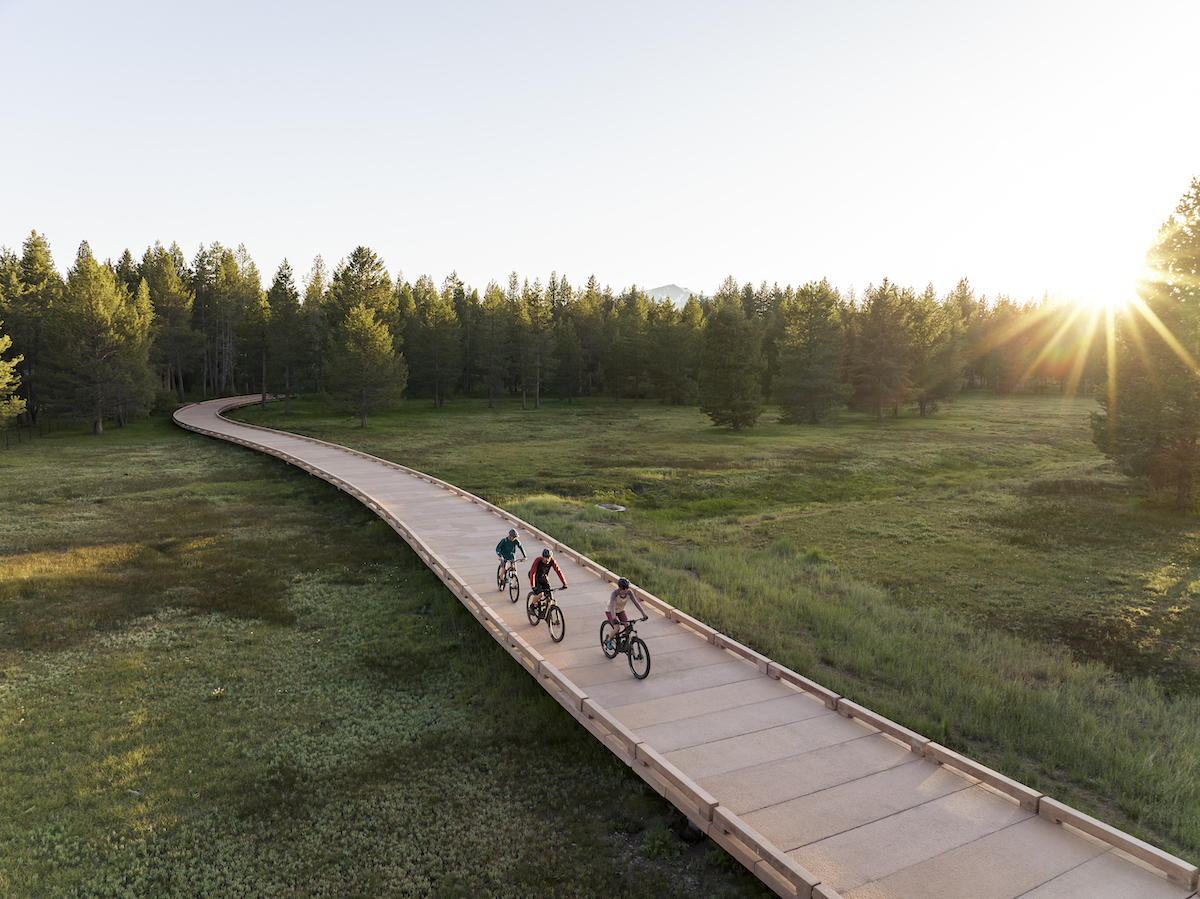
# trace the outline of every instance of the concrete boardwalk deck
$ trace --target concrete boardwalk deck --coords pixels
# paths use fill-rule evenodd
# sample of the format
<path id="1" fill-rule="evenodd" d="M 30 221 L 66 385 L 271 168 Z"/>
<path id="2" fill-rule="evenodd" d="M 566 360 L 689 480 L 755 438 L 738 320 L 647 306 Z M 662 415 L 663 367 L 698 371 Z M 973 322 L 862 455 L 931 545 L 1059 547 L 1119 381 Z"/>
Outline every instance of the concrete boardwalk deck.
<path id="1" fill-rule="evenodd" d="M 609 661 L 601 652 L 597 634 L 616 575 L 520 520 L 457 488 L 357 451 L 222 419 L 219 412 L 258 400 L 254 396 L 186 406 L 174 416 L 181 426 L 281 457 L 357 496 L 403 536 L 490 633 L 589 731 L 781 896 L 830 899 L 1181 899 L 1196 896 L 1198 869 L 957 755 L 814 684 L 688 617 L 657 597 L 649 597 L 650 620 L 638 627 L 652 654 L 652 670 L 646 680 L 635 680 L 623 655 Z M 555 595 L 567 619 L 565 640 L 555 645 L 545 625 L 530 626 L 522 600 L 515 604 L 496 589 L 494 545 L 513 526 L 530 556 L 552 547 L 571 588 Z"/>

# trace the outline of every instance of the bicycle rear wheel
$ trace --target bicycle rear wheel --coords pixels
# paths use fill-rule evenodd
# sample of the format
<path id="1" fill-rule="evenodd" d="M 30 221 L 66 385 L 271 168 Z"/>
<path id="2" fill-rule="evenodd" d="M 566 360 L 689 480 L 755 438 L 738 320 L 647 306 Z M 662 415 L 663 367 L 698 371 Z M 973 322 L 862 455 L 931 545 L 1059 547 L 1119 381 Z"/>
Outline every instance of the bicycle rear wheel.
<path id="1" fill-rule="evenodd" d="M 508 589 L 511 601 L 514 603 L 518 602 L 520 590 L 520 583 L 514 570 L 508 574 Z"/>
<path id="2" fill-rule="evenodd" d="M 541 597 L 540 593 L 531 591 L 528 595 L 526 600 L 527 610 L 527 617 L 532 625 L 537 625 L 541 619 L 540 609 Z"/>
<path id="3" fill-rule="evenodd" d="M 649 674 L 651 662 L 648 647 L 640 637 L 634 637 L 631 642 L 628 651 L 629 664 L 634 675 L 638 679 L 643 679 Z"/>
<path id="4" fill-rule="evenodd" d="M 615 643 L 614 629 L 612 623 L 605 619 L 600 626 L 600 638 L 601 646 L 605 656 L 611 659 L 617 655 L 617 651 Z"/>
<path id="5" fill-rule="evenodd" d="M 547 614 L 547 618 L 551 639 L 555 642 L 561 642 L 565 635 L 565 619 L 561 610 L 557 605 L 551 605 Z"/>

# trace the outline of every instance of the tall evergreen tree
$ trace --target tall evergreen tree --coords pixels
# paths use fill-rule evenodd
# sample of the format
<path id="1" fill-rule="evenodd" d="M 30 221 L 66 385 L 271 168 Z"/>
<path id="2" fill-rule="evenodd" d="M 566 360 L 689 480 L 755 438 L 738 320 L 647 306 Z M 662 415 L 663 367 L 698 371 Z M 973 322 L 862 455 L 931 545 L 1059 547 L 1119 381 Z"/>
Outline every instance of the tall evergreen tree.
<path id="1" fill-rule="evenodd" d="M 795 296 L 790 285 L 782 290 L 777 283 L 769 288 L 764 281 L 756 294 L 758 315 L 763 325 L 763 349 L 764 365 L 762 391 L 765 398 L 774 398 L 776 393 L 775 383 L 779 375 L 782 329 L 780 321 L 780 308 L 786 298 Z"/>
<path id="2" fill-rule="evenodd" d="M 284 258 L 266 295 L 268 327 L 267 337 L 268 353 L 274 372 L 274 382 L 280 386 L 284 397 L 284 414 L 290 414 L 290 398 L 311 364 L 313 348 L 308 325 L 290 264 Z"/>
<path id="3" fill-rule="evenodd" d="M 1028 348 L 1025 339 L 1022 309 L 1006 295 L 1000 294 L 987 308 L 976 331 L 973 351 L 980 359 L 980 368 L 984 382 L 1000 395 L 1009 394 L 1020 386 L 1028 371 Z"/>
<path id="4" fill-rule="evenodd" d="M 20 379 L 17 369 L 21 359 L 16 353 L 7 358 L 13 340 L 3 331 L 3 324 L 9 315 L 12 303 L 22 292 L 20 277 L 20 261 L 16 255 L 5 247 L 0 249 L 0 426 L 6 429 L 6 445 L 7 441 L 7 430 L 24 410 L 25 402 L 18 394 Z"/>
<path id="5" fill-rule="evenodd" d="M 593 274 L 588 280 L 574 305 L 572 319 L 579 342 L 579 349 L 583 373 L 583 395 L 591 396 L 600 377 L 601 361 L 605 354 L 604 345 L 604 297 L 596 278 Z"/>
<path id="6" fill-rule="evenodd" d="M 650 372 L 652 351 L 650 342 L 649 299 L 636 285 L 632 286 L 619 297 L 615 311 L 615 324 L 610 348 L 607 380 L 617 400 L 623 395 L 639 399 L 645 390 Z"/>
<path id="7" fill-rule="evenodd" d="M 522 410 L 527 409 L 527 394 L 528 386 L 533 380 L 533 355 L 530 338 L 532 331 L 528 310 L 517 273 L 513 270 L 510 274 L 506 297 L 507 319 L 509 327 L 509 343 L 513 350 L 510 356 L 508 378 L 521 390 Z"/>
<path id="8" fill-rule="evenodd" d="M 783 332 L 779 354 L 778 398 L 785 421 L 816 424 L 826 419 L 848 399 L 853 389 L 843 378 L 845 348 L 839 295 L 827 280 L 807 283 L 783 302 L 778 312 Z"/>
<path id="9" fill-rule="evenodd" d="M 61 300 L 52 311 L 47 323 L 57 337 L 48 354 L 49 381 L 55 405 L 72 412 L 91 416 L 94 434 L 102 434 L 105 415 L 115 415 L 122 425 L 129 416 L 148 408 L 153 393 L 152 378 L 148 363 L 154 311 L 144 282 L 140 282 L 138 292 L 132 297 L 110 268 L 97 264 L 86 241 L 80 247 Z"/>
<path id="10" fill-rule="evenodd" d="M 44 403 L 42 396 L 46 370 L 44 360 L 49 335 L 45 326 L 46 320 L 61 298 L 64 284 L 54 265 L 49 245 L 44 237 L 34 230 L 24 242 L 19 265 L 19 282 L 9 288 L 10 294 L 7 300 L 6 323 L 15 354 L 22 357 L 16 372 L 20 380 L 20 393 L 25 402 L 25 413 L 31 424 L 36 424 Z"/>
<path id="11" fill-rule="evenodd" d="M 583 373 L 583 367 L 578 334 L 570 315 L 563 314 L 553 327 L 554 358 L 552 368 L 554 375 L 554 392 L 559 396 L 567 399 L 569 404 L 580 392 Z"/>
<path id="12" fill-rule="evenodd" d="M 141 280 L 144 276 L 128 248 L 126 248 L 114 268 L 114 272 L 117 278 L 131 295 L 135 293 Z"/>
<path id="13" fill-rule="evenodd" d="M 718 426 L 729 426 L 735 432 L 754 425 L 761 414 L 761 377 L 764 364 L 761 352 L 761 324 L 757 318 L 746 317 L 739 293 L 729 297 L 716 301 L 706 321 L 703 334 L 703 365 L 701 370 L 699 394 L 701 410 Z"/>
<path id="14" fill-rule="evenodd" d="M 900 290 L 885 278 L 879 286 L 870 286 L 864 297 L 864 304 L 857 317 L 858 321 L 855 366 L 855 378 L 858 402 L 876 415 L 877 421 L 882 419 L 882 408 L 896 405 L 904 398 L 908 382 L 908 337 L 905 325 L 905 309 Z"/>
<path id="15" fill-rule="evenodd" d="M 663 402 L 674 404 L 694 403 L 698 394 L 698 382 L 700 347 L 703 323 L 699 305 L 690 297 L 683 310 L 676 309 L 669 299 L 650 303 L 647 333 L 649 372 L 656 393 Z"/>
<path id="16" fill-rule="evenodd" d="M 271 309 L 266 294 L 261 294 L 245 309 L 238 326 L 238 347 L 243 363 L 240 367 L 248 374 L 253 371 L 259 382 L 260 408 L 266 409 L 268 386 L 268 370 L 271 322 Z"/>
<path id="17" fill-rule="evenodd" d="M 488 398 L 488 408 L 493 408 L 495 396 L 504 391 L 507 374 L 510 369 L 511 345 L 511 328 L 508 319 L 508 298 L 503 288 L 496 281 L 490 281 L 485 291 L 479 317 L 479 340 L 477 344 L 482 374 Z"/>
<path id="18" fill-rule="evenodd" d="M 922 294 L 916 298 L 907 312 L 907 329 L 910 349 L 909 368 L 912 393 L 911 401 L 916 404 L 921 418 L 938 410 L 941 403 L 951 401 L 961 389 L 963 364 L 961 355 L 962 329 L 958 306 L 953 297 L 939 301 L 931 283 Z"/>
<path id="19" fill-rule="evenodd" d="M 17 395 L 20 380 L 15 371 L 21 359 L 18 355 L 5 359 L 11 346 L 11 339 L 0 330 L 0 427 L 7 429 L 24 410 L 26 402 Z"/>
<path id="20" fill-rule="evenodd" d="M 408 349 L 409 381 L 412 391 L 428 397 L 432 400 L 435 408 L 440 408 L 455 387 L 461 366 L 461 331 L 453 303 L 455 284 L 449 278 L 442 291 L 438 290 L 430 277 L 426 275 L 413 284 L 414 314 L 408 329 L 409 336 L 406 342 Z"/>
<path id="21" fill-rule="evenodd" d="M 544 385 L 550 381 L 554 362 L 553 308 L 550 300 L 537 278 L 531 286 L 526 278 L 520 296 L 524 308 L 527 339 L 523 382 L 527 379 L 534 392 L 534 409 L 539 408 Z"/>
<path id="22" fill-rule="evenodd" d="M 392 282 L 381 259 L 370 249 L 359 245 L 336 269 L 324 298 L 324 324 L 331 331 L 335 331 L 346 319 L 351 309 L 361 304 L 376 314 L 377 319 L 389 329 L 398 353 L 402 345 L 403 324 L 399 316 L 399 305 L 392 288 Z"/>
<path id="23" fill-rule="evenodd" d="M 1194 179 L 1171 216 L 1162 225 L 1146 256 L 1147 278 L 1139 285 L 1140 306 L 1122 311 L 1116 322 L 1114 369 L 1108 374 L 1108 388 L 1097 396 L 1104 411 L 1092 414 L 1093 438 L 1098 447 L 1129 475 L 1144 477 L 1151 491 L 1173 492 L 1176 510 L 1186 510 L 1192 503 L 1195 484 L 1200 474 L 1200 353 L 1200 179 Z"/>
<path id="24" fill-rule="evenodd" d="M 396 354 L 393 337 L 387 327 L 364 302 L 348 309 L 338 328 L 334 331 L 324 366 L 330 396 L 344 408 L 359 417 L 361 427 L 366 428 L 368 413 L 398 406 L 407 380 L 407 367 L 402 355 Z"/>
<path id="25" fill-rule="evenodd" d="M 184 373 L 192 370 L 201 358 L 203 335 L 192 328 L 192 316 L 194 293 L 189 283 L 190 279 L 178 246 L 173 244 L 170 250 L 165 250 L 159 242 L 147 249 L 138 268 L 139 279 L 146 281 L 155 313 L 156 327 L 151 359 L 158 372 L 164 387 L 176 391 L 182 403 L 185 390 Z"/>
<path id="26" fill-rule="evenodd" d="M 455 271 L 443 281 L 443 293 L 449 290 L 454 313 L 460 333 L 461 345 L 459 355 L 461 369 L 456 380 L 466 395 L 472 395 L 476 388 L 478 378 L 477 363 L 478 321 L 480 313 L 480 299 L 477 291 L 467 288 Z"/>
<path id="27" fill-rule="evenodd" d="M 201 247 L 193 263 L 193 287 L 195 294 L 193 306 L 193 326 L 203 334 L 202 363 L 202 396 L 221 395 L 237 388 L 238 379 L 236 341 L 239 323 L 248 308 L 259 301 L 262 292 L 260 275 L 244 246 L 240 244 L 235 252 L 214 242 L 209 248 Z"/>
<path id="28" fill-rule="evenodd" d="M 308 378 L 319 391 L 324 388 L 321 370 L 321 360 L 324 354 L 329 330 L 324 317 L 324 298 L 329 285 L 328 273 L 322 257 L 317 255 L 305 281 L 305 289 L 302 307 L 307 326 L 311 355 L 310 361 L 311 367 Z"/>

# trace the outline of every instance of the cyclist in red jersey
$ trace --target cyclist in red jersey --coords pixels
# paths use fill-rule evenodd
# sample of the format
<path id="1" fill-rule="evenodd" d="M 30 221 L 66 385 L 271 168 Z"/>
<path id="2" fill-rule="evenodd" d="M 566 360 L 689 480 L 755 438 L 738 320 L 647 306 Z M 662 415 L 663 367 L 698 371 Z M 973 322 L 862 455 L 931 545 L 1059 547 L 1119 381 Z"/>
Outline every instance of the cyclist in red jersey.
<path id="1" fill-rule="evenodd" d="M 549 574 L 552 569 L 559 578 L 563 589 L 567 588 L 567 584 L 561 570 L 557 564 L 550 549 L 545 549 L 540 556 L 536 557 L 534 562 L 529 571 L 529 577 L 532 588 L 536 591 L 542 592 L 550 590 Z"/>

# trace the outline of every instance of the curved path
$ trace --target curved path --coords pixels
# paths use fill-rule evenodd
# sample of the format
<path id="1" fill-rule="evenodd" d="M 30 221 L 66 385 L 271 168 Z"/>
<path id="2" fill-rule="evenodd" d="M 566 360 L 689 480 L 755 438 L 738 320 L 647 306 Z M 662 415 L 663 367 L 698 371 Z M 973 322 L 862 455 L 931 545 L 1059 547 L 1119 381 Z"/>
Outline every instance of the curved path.
<path id="1" fill-rule="evenodd" d="M 888 721 L 723 636 L 655 597 L 647 597 L 651 620 L 639 627 L 653 654 L 650 678 L 636 681 L 623 657 L 608 661 L 599 650 L 598 629 L 616 575 L 513 516 L 449 484 L 372 456 L 323 442 L 225 420 L 220 412 L 259 401 L 256 396 L 199 403 L 179 410 L 174 418 L 182 427 L 278 456 L 356 496 L 401 535 L 490 633 L 592 734 L 779 895 L 807 899 L 1182 899 L 1196 896 L 1198 869 Z M 530 626 L 523 605 L 496 591 L 494 546 L 514 526 L 530 555 L 552 546 L 571 587 L 557 596 L 567 620 L 564 642 L 552 643 L 546 626 Z"/>

